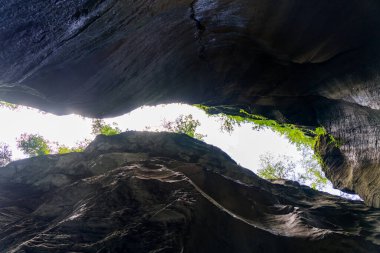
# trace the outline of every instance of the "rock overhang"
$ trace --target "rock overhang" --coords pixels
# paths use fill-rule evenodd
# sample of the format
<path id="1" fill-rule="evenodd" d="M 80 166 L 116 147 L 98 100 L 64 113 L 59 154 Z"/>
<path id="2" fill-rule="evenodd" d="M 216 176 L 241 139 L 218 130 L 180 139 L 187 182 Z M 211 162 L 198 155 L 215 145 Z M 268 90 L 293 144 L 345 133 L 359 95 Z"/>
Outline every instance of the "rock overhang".
<path id="1" fill-rule="evenodd" d="M 7 2 L 0 5 L 1 22 L 0 39 L 2 43 L 0 58 L 0 98 L 12 102 L 28 105 L 59 114 L 73 112 L 93 116 L 109 116 L 127 112 L 139 106 L 181 101 L 192 104 L 221 105 L 249 108 L 268 117 L 303 126 L 323 127 L 342 142 L 337 160 L 335 149 L 319 147 L 329 168 L 325 170 L 335 186 L 357 192 L 370 205 L 380 207 L 380 179 L 378 143 L 379 121 L 379 60 L 380 20 L 378 16 L 380 5 L 376 0 L 360 1 L 346 1 L 344 5 L 339 1 L 251 1 L 246 0 L 192 1 L 163 1 L 157 2 L 106 0 L 102 1 L 63 1 L 49 2 L 34 0 L 26 3 L 22 1 Z"/>

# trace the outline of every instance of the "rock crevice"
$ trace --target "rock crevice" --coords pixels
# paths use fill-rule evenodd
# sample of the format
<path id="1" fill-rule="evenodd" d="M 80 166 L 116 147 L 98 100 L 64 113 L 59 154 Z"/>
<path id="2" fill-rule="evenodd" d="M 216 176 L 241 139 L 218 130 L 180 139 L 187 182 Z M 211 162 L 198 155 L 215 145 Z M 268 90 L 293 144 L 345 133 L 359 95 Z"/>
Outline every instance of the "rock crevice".
<path id="1" fill-rule="evenodd" d="M 199 58 L 201 59 L 205 59 L 206 57 L 205 53 L 206 47 L 203 42 L 202 40 L 203 38 L 202 37 L 206 29 L 206 28 L 197 17 L 195 9 L 195 6 L 197 2 L 197 0 L 194 0 L 190 5 L 190 13 L 191 11 L 190 17 L 195 23 L 196 30 L 195 34 L 195 38 L 197 39 L 199 46 Z"/>

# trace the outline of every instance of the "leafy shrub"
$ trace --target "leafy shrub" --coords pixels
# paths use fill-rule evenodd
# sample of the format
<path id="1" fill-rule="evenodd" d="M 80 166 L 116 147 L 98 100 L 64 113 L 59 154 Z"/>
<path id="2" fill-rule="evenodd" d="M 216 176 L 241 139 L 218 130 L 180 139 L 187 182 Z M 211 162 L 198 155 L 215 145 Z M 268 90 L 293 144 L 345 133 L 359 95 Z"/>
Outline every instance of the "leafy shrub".
<path id="1" fill-rule="evenodd" d="M 29 134 L 23 133 L 17 140 L 17 147 L 22 150 L 24 154 L 29 156 L 30 157 L 35 156 L 44 155 L 52 153 L 52 150 L 50 146 L 48 141 L 46 140 L 41 136 L 37 134 Z"/>

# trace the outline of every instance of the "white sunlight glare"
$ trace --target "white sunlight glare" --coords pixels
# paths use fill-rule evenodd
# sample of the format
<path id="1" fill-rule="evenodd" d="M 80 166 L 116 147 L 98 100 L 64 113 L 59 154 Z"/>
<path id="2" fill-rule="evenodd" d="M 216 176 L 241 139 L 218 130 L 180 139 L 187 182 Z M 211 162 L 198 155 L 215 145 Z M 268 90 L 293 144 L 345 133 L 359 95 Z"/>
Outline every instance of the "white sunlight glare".
<path id="1" fill-rule="evenodd" d="M 169 121 L 174 121 L 180 114 L 185 115 L 192 114 L 194 119 L 199 120 L 202 124 L 197 128 L 197 132 L 205 135 L 204 141 L 220 148 L 230 155 L 234 160 L 242 166 L 255 171 L 259 168 L 260 163 L 259 158 L 261 154 L 270 153 L 275 156 L 280 155 L 285 155 L 296 161 L 300 160 L 301 154 L 297 149 L 295 145 L 291 144 L 286 138 L 268 129 L 256 130 L 252 130 L 252 124 L 244 123 L 239 127 L 236 126 L 231 134 L 220 131 L 221 123 L 219 118 L 207 115 L 204 111 L 193 106 L 181 104 L 170 104 L 151 107 L 145 107 L 139 108 L 125 115 L 108 119 L 104 119 L 106 123 L 110 124 L 115 122 L 122 131 L 129 130 L 135 130 L 142 131 L 148 129 L 155 131 L 163 131 L 162 124 L 164 120 Z M 0 142 L 7 143 L 11 147 L 13 154 L 13 160 L 21 159 L 26 157 L 21 151 L 16 148 L 16 140 L 22 133 L 37 134 L 52 142 L 57 142 L 62 145 L 73 147 L 81 140 L 94 138 L 91 134 L 91 119 L 75 115 L 58 116 L 48 113 L 44 113 L 35 109 L 20 106 L 17 110 L 0 107 L 0 117 L 2 120 L 0 131 Z M 333 189 L 330 182 L 325 191 L 339 196 L 340 191 Z"/>

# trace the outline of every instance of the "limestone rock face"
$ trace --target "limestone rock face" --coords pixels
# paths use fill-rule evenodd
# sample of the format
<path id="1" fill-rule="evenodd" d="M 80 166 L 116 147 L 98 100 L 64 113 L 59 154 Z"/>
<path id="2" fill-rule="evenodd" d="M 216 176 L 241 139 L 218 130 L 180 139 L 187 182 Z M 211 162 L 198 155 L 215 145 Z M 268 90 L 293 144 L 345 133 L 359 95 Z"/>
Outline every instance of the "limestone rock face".
<path id="1" fill-rule="evenodd" d="M 31 252 L 217 252 L 379 252 L 380 248 L 380 211 L 366 206 L 358 201 L 351 201 L 317 191 L 290 181 L 278 181 L 273 183 L 260 179 L 252 172 L 239 166 L 219 149 L 183 135 L 163 133 L 126 132 L 112 137 L 99 136 L 83 153 L 38 157 L 14 162 L 0 170 L 0 252 L 14 253 Z"/>
<path id="2" fill-rule="evenodd" d="M 91 116 L 109 116 L 124 113 L 139 106 L 172 102 L 197 103 L 249 108 L 252 113 L 259 113 L 271 118 L 304 126 L 323 126 L 343 144 L 332 154 L 333 148 L 320 147 L 326 166 L 326 173 L 337 188 L 358 193 L 369 205 L 380 207 L 380 154 L 379 150 L 380 114 L 379 84 L 380 34 L 380 4 L 378 0 L 348 1 L 330 0 L 254 0 L 165 0 L 161 1 L 103 0 L 87 0 L 79 1 L 57 0 L 47 1 L 39 0 L 25 1 L 2 1 L 0 6 L 0 99 L 32 106 L 59 114 L 74 112 Z"/>

